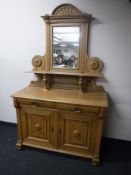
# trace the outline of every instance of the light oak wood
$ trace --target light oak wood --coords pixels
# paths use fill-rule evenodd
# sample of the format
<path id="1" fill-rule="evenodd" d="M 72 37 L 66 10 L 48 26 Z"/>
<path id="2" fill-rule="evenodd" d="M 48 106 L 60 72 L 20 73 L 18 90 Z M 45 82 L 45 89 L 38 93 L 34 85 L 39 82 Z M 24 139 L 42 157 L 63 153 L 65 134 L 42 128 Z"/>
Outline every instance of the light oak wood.
<path id="1" fill-rule="evenodd" d="M 108 105 L 107 98 L 107 94 L 104 92 L 99 93 L 99 92 L 80 93 L 78 91 L 58 89 L 50 90 L 45 90 L 39 87 L 35 87 L 29 86 L 26 88 L 22 89 L 22 90 L 17 92 L 11 95 L 15 98 L 29 99 L 36 100 L 41 100 L 47 102 L 44 104 L 48 104 L 50 102 L 56 102 L 61 104 L 64 103 L 70 104 L 83 105 L 90 106 L 101 107 L 105 107 L 105 109 Z"/>
<path id="2" fill-rule="evenodd" d="M 20 148 L 23 146 L 29 146 L 37 148 L 44 149 L 51 151 L 89 158 L 92 160 L 93 165 L 97 165 L 100 161 L 100 147 L 105 110 L 108 106 L 108 101 L 107 94 L 102 86 L 98 86 L 96 83 L 97 78 L 103 77 L 101 73 L 103 65 L 101 60 L 96 57 L 90 57 L 87 55 L 89 28 L 90 23 L 93 19 L 91 15 L 80 12 L 77 8 L 70 4 L 63 4 L 55 8 L 51 15 L 46 15 L 42 17 L 46 23 L 46 52 L 44 56 L 37 55 L 33 57 L 32 62 L 33 68 L 31 72 L 35 74 L 35 80 L 31 81 L 29 86 L 11 95 L 14 101 L 14 107 L 16 108 L 17 122 L 17 134 L 18 134 L 16 146 Z M 52 68 L 52 26 L 63 26 L 80 26 L 81 35 L 80 46 L 79 64 L 78 69 L 68 69 Z"/>
<path id="3" fill-rule="evenodd" d="M 84 94 L 77 91 L 57 90 L 43 90 L 42 88 L 30 86 L 12 95 L 14 99 L 14 103 L 17 110 L 18 124 L 18 139 L 17 146 L 20 147 L 24 145 L 32 146 L 49 150 L 51 150 L 80 156 L 90 158 L 92 159 L 94 164 L 99 162 L 99 155 L 100 143 L 102 131 L 104 116 L 104 112 L 108 105 L 107 100 L 107 96 L 105 92 L 91 92 Z"/>

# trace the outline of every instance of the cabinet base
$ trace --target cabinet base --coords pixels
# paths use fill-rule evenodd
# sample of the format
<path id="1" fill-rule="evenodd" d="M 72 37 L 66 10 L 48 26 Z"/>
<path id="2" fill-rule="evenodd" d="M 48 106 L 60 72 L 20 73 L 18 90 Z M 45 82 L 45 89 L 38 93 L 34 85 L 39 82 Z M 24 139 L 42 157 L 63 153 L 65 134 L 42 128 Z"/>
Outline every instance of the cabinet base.
<path id="1" fill-rule="evenodd" d="M 27 147 L 29 147 L 27 146 L 39 149 L 43 149 L 48 151 L 52 151 L 64 154 L 76 156 L 77 158 L 77 156 L 80 157 L 87 158 L 88 161 L 90 158 L 93 166 L 97 166 L 101 163 L 100 162 L 99 158 L 92 158 L 92 156 L 87 157 L 89 156 L 81 156 L 83 155 L 80 156 L 79 154 L 75 154 L 64 151 L 57 150 L 57 152 L 54 148 L 54 150 L 52 149 L 48 149 L 43 147 L 32 145 L 26 144 L 22 145 L 21 143 L 16 143 L 16 146 L 17 150 L 21 150 L 24 146 Z"/>

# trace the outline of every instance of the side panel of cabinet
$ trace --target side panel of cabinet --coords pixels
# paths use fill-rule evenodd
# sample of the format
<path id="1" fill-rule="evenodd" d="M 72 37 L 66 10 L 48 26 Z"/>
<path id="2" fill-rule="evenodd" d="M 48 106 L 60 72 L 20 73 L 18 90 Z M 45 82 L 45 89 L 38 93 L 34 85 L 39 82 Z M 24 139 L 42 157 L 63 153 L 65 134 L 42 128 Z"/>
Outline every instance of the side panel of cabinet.
<path id="1" fill-rule="evenodd" d="M 92 157 L 94 153 L 95 149 L 95 145 L 97 126 L 97 116 L 95 115 L 82 114 L 80 113 L 76 114 L 69 112 L 59 112 L 58 115 L 58 126 L 59 130 L 58 135 L 59 140 L 58 141 L 59 149 L 68 151 L 69 152 L 74 153 L 74 155 L 79 155 L 85 157 Z"/>
<path id="2" fill-rule="evenodd" d="M 56 112 L 52 110 L 49 110 L 41 108 L 35 108 L 23 106 L 22 108 L 21 106 L 21 123 L 22 129 L 23 145 L 26 145 L 38 147 L 44 147 L 51 148 L 56 146 L 56 130 L 55 132 L 56 126 Z"/>

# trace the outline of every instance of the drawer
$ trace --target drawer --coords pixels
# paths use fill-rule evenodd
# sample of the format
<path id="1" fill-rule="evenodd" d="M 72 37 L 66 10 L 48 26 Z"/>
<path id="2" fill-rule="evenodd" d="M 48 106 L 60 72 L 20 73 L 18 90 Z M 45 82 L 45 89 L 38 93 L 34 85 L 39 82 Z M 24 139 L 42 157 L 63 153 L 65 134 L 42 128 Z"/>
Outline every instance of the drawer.
<path id="1" fill-rule="evenodd" d="M 42 101 L 29 99 L 24 99 L 20 98 L 18 99 L 17 99 L 19 104 L 21 105 L 25 105 L 33 107 L 42 107 L 47 108 L 56 109 L 56 107 L 55 103 L 46 101 Z"/>
<path id="2" fill-rule="evenodd" d="M 59 111 L 60 110 L 67 111 L 78 113 L 83 113 L 98 114 L 99 112 L 99 107 L 84 106 L 77 105 L 63 104 L 59 103 L 57 107 Z"/>
<path id="3" fill-rule="evenodd" d="M 99 113 L 99 107 L 84 106 L 80 105 L 65 104 L 63 103 L 56 103 L 47 101 L 43 101 L 28 99 L 19 98 L 18 100 L 17 98 L 17 100 L 20 105 L 25 105 L 33 107 L 42 107 L 52 109 L 57 109 L 59 110 L 73 112 L 78 113 L 82 113 L 97 114 Z"/>

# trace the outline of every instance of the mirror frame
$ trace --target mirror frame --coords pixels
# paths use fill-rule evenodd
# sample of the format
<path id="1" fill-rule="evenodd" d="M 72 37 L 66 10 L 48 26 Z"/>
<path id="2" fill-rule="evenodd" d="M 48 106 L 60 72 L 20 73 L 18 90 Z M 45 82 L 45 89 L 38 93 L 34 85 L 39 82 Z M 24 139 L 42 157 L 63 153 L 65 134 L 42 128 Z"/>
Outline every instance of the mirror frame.
<path id="1" fill-rule="evenodd" d="M 48 15 L 42 16 L 46 24 L 46 45 L 45 64 L 45 71 L 58 72 L 65 72 L 80 73 L 84 72 L 84 68 L 86 63 L 88 49 L 87 51 L 88 44 L 89 28 L 90 22 L 93 20 L 92 15 L 83 13 L 74 6 L 71 4 L 63 4 L 57 7 L 56 7 L 52 13 L 52 15 Z M 53 27 L 54 27 L 58 26 L 79 26 L 80 28 L 80 35 L 79 54 L 79 65 L 77 69 L 67 68 L 53 68 L 52 61 L 52 51 L 53 42 L 52 44 L 53 32 L 52 34 Z"/>

